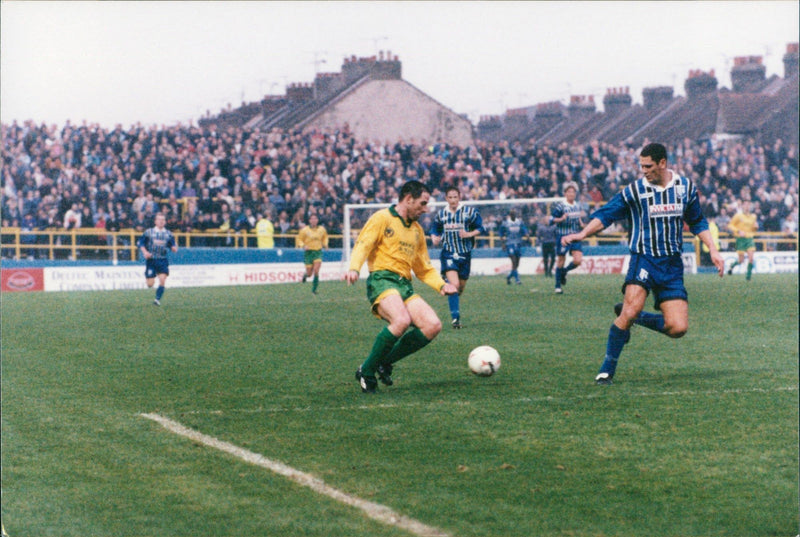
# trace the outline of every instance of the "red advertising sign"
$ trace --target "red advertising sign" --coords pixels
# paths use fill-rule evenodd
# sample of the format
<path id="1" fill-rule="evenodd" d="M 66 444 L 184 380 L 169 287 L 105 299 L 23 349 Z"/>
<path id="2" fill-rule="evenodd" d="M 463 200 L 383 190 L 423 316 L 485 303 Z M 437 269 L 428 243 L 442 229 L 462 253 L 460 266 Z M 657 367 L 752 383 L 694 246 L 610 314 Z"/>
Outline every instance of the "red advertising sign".
<path id="1" fill-rule="evenodd" d="M 583 266 L 585 271 L 590 274 L 618 274 L 622 273 L 625 262 L 625 256 L 587 256 L 583 258 Z"/>
<path id="2" fill-rule="evenodd" d="M 0 291 L 5 292 L 30 291 L 44 291 L 44 285 L 43 268 L 26 268 L 24 269 L 4 269 L 0 271 Z"/>

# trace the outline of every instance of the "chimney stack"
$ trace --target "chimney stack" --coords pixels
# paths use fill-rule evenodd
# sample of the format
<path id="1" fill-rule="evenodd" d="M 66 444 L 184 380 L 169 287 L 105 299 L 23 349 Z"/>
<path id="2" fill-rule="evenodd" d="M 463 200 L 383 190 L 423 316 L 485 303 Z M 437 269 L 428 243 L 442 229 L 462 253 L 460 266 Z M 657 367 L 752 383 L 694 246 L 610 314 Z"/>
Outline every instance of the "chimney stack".
<path id="1" fill-rule="evenodd" d="M 788 43 L 786 49 L 786 53 L 783 57 L 784 69 L 784 78 L 787 79 L 797 74 L 798 72 L 798 62 L 800 55 L 800 43 Z"/>
<path id="2" fill-rule="evenodd" d="M 630 108 L 632 104 L 632 99 L 629 93 L 629 87 L 615 87 L 613 88 L 607 88 L 607 94 L 603 97 L 603 102 L 605 113 L 611 115 L 616 115 Z"/>
<path id="3" fill-rule="evenodd" d="M 668 105 L 673 100 L 673 88 L 669 86 L 657 86 L 643 89 L 643 103 L 645 108 L 649 111 L 655 111 Z"/>
<path id="4" fill-rule="evenodd" d="M 570 102 L 567 108 L 569 117 L 579 117 L 592 114 L 596 111 L 596 108 L 593 95 L 572 95 L 570 98 Z"/>
<path id="5" fill-rule="evenodd" d="M 714 71 L 707 72 L 697 69 L 689 71 L 689 75 L 684 84 L 684 88 L 689 99 L 702 95 L 715 92 L 717 88 L 718 82 L 714 75 Z"/>
<path id="6" fill-rule="evenodd" d="M 734 65 L 731 70 L 731 74 L 732 88 L 734 92 L 741 93 L 757 91 L 759 87 L 766 79 L 765 75 L 766 69 L 763 64 L 763 56 L 742 56 L 734 58 Z"/>

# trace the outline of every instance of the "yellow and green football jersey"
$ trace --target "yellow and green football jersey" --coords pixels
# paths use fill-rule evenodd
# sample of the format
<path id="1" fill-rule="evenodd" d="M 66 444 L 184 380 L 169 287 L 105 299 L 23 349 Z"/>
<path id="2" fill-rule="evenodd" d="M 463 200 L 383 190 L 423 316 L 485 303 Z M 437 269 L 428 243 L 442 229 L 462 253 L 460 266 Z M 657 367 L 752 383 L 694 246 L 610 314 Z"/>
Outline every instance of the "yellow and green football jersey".
<path id="1" fill-rule="evenodd" d="M 366 260 L 370 272 L 381 270 L 388 270 L 410 280 L 412 271 L 422 281 L 439 292 L 445 283 L 437 270 L 431 265 L 423 229 L 418 222 L 406 222 L 392 207 L 378 211 L 371 216 L 358 236 L 351 255 L 350 270 L 360 271 L 361 267 Z"/>
<path id="2" fill-rule="evenodd" d="M 298 247 L 301 247 L 307 250 L 320 250 L 328 247 L 328 235 L 326 229 L 320 225 L 315 226 L 317 227 L 304 226 L 299 232 L 296 242 Z"/>
<path id="3" fill-rule="evenodd" d="M 744 232 L 744 238 L 753 238 L 758 227 L 756 214 L 747 214 L 739 212 L 732 217 L 729 223 L 729 228 L 738 234 L 738 232 Z"/>

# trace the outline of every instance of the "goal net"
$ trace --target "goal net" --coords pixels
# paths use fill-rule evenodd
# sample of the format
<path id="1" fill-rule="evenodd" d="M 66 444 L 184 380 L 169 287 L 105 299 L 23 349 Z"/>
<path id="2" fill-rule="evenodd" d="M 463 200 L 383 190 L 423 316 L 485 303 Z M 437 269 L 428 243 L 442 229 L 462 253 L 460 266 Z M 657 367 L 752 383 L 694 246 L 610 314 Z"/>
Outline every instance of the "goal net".
<path id="1" fill-rule="evenodd" d="M 500 234 L 501 225 L 512 210 L 523 221 L 532 235 L 543 217 L 549 216 L 552 204 L 563 201 L 564 197 L 549 197 L 547 198 L 524 198 L 500 200 L 462 200 L 461 205 L 476 206 L 481 215 L 486 232 L 476 238 L 475 253 L 479 253 L 483 249 L 501 248 L 503 244 Z M 345 204 L 342 231 L 343 241 L 342 272 L 347 271 L 353 245 L 361 229 L 371 215 L 378 210 L 393 205 L 389 203 L 364 203 L 362 204 Z M 435 214 L 442 208 L 447 206 L 446 201 L 432 200 L 428 212 L 419 219 L 428 239 Z M 432 261 L 437 262 L 436 256 L 431 255 Z M 366 263 L 362 269 L 362 274 L 366 269 Z M 432 248 L 429 240 L 428 247 Z"/>

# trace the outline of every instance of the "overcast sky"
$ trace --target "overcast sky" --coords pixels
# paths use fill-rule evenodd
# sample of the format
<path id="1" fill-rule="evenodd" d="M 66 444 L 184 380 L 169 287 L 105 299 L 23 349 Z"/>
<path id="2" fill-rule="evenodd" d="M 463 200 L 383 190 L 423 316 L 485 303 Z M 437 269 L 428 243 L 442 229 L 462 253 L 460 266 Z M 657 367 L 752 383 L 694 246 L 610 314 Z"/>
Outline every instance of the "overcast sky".
<path id="1" fill-rule="evenodd" d="M 683 84 L 690 69 L 714 70 L 721 86 L 730 87 L 729 73 L 734 55 L 763 55 L 768 75 L 784 76 L 782 59 L 788 42 L 798 42 L 798 1 L 679 2 L 381 2 L 37 2 L 4 0 L 0 5 L 0 116 L 3 122 L 29 119 L 62 125 L 65 120 L 97 122 L 104 126 L 187 122 L 226 106 L 259 100 L 263 94 L 283 94 L 287 82 L 312 82 L 316 72 L 339 72 L 345 56 L 367 57 L 388 49 L 402 61 L 404 79 L 449 108 L 476 121 L 480 115 L 503 113 L 506 109 L 550 101 L 567 102 L 570 95 L 594 94 L 599 106 L 608 87 L 629 86 L 634 103 L 641 103 L 643 87 L 673 85 L 676 95 L 684 95 Z"/>

